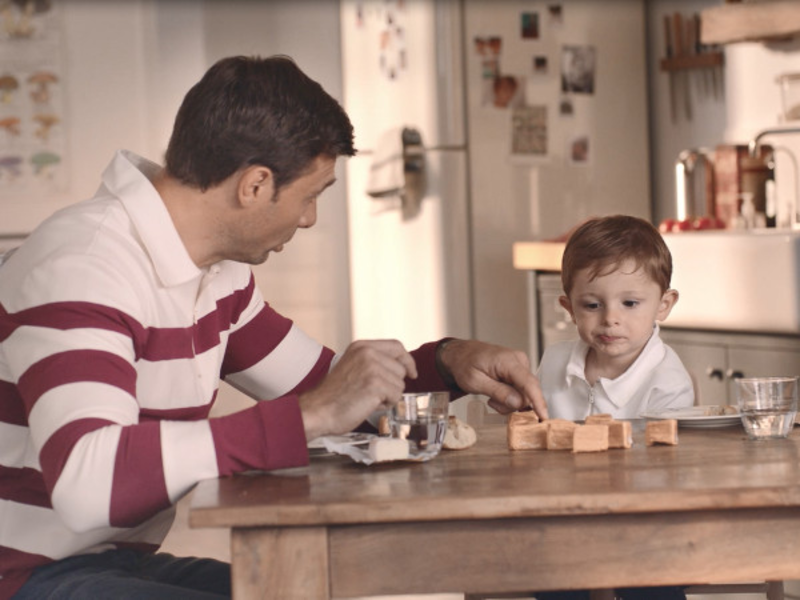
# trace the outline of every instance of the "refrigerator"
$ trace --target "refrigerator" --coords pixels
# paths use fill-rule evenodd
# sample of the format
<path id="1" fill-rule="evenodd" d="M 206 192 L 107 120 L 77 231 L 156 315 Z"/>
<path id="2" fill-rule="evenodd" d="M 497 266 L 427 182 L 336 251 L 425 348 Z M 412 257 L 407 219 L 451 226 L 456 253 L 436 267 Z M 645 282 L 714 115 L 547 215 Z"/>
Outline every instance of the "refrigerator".
<path id="1" fill-rule="evenodd" d="M 423 1 L 369 1 L 341 0 L 343 104 L 353 123 L 358 155 L 347 160 L 347 198 L 353 339 L 399 338 L 409 349 L 444 336 L 471 337 L 471 310 L 467 154 L 465 123 L 461 5 L 451 0 Z M 397 165 L 386 164 L 403 159 L 396 154 L 404 129 L 417 136 L 406 167 L 415 169 L 399 175 L 407 179 L 408 187 L 398 193 L 373 194 L 372 178 L 382 166 L 392 171 Z M 407 203 L 416 201 L 419 205 L 409 210 Z"/>
<path id="2" fill-rule="evenodd" d="M 409 345 L 446 335 L 465 336 L 526 350 L 529 338 L 527 274 L 513 268 L 513 242 L 557 238 L 590 216 L 620 213 L 651 217 L 644 0 L 377 0 L 341 0 L 344 104 L 355 125 L 356 146 L 363 152 L 347 165 L 353 337 L 398 337 Z M 381 135 L 400 126 L 419 131 L 428 183 L 417 217 L 405 218 L 398 201 L 367 194 L 373 161 L 381 160 Z"/>

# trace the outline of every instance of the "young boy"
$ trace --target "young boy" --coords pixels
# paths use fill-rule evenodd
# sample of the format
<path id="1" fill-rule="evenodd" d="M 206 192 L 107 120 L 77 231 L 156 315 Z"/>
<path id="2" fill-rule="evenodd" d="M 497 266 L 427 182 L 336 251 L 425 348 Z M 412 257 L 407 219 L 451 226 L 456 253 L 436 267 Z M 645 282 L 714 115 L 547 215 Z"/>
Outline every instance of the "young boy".
<path id="1" fill-rule="evenodd" d="M 659 232 L 648 222 L 638 218 L 618 215 L 588 220 L 569 236 L 562 260 L 562 282 L 565 295 L 560 297 L 560 303 L 568 311 L 577 327 L 580 339 L 547 347 L 541 362 L 538 374 L 550 417 L 583 421 L 589 414 L 606 413 L 621 419 L 637 418 L 644 410 L 655 412 L 668 408 L 688 407 L 694 404 L 693 382 L 675 352 L 661 341 L 657 322 L 666 319 L 678 298 L 678 292 L 670 287 L 672 268 L 671 255 Z M 626 600 L 686 600 L 681 587 L 619 588 L 616 595 Z M 539 593 L 535 597 L 540 600 L 589 600 L 589 591 Z"/>
<path id="2" fill-rule="evenodd" d="M 568 240 L 562 260 L 562 282 L 565 295 L 560 297 L 560 303 L 568 311 L 577 327 L 580 339 L 547 347 L 541 362 L 538 374 L 550 417 L 581 421 L 591 414 L 607 413 L 617 418 L 638 418 L 644 411 L 655 412 L 670 408 L 688 407 L 694 405 L 694 393 L 691 379 L 675 352 L 661 341 L 657 322 L 665 320 L 678 299 L 678 292 L 669 287 L 672 271 L 671 255 L 659 232 L 647 221 L 635 217 L 618 215 L 589 220 L 576 229 Z"/>

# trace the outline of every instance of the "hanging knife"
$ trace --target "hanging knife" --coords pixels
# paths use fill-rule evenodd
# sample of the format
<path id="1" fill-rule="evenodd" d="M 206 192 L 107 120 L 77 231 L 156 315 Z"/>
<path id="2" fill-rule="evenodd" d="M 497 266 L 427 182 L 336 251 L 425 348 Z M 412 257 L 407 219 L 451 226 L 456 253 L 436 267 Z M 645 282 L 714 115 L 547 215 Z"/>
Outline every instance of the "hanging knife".
<path id="1" fill-rule="evenodd" d="M 676 79 L 675 72 L 670 68 L 668 68 L 668 81 L 670 101 L 670 109 L 671 119 L 673 123 L 677 121 L 677 100 Z M 664 22 L 665 48 L 666 58 L 674 58 L 674 51 L 672 41 L 672 27 L 670 15 L 664 15 Z"/>
<path id="2" fill-rule="evenodd" d="M 706 47 L 701 42 L 701 18 L 699 13 L 694 13 L 693 17 L 695 41 L 695 54 L 700 55 L 706 53 Z M 710 83 L 713 78 L 713 71 L 707 67 L 702 69 L 702 83 L 703 97 L 708 98 L 710 87 Z"/>
<path id="3" fill-rule="evenodd" d="M 676 58 L 684 56 L 685 52 L 683 41 L 683 36 L 684 28 L 682 15 L 676 12 L 673 16 L 674 50 Z M 685 115 L 688 120 L 692 120 L 692 112 L 690 92 L 688 82 L 688 73 L 684 71 L 680 73 L 680 78 L 683 96 Z"/>

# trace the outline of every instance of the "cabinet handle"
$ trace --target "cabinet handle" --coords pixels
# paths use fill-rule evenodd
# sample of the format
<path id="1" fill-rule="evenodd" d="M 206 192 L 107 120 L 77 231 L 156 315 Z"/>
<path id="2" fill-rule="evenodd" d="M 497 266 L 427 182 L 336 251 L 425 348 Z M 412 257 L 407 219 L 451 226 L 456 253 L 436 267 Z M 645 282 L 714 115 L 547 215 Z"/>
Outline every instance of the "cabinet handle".
<path id="1" fill-rule="evenodd" d="M 742 378 L 745 376 L 743 371 L 733 369 L 729 369 L 726 374 L 729 379 L 735 379 Z"/>
<path id="2" fill-rule="evenodd" d="M 706 373 L 709 379 L 716 379 L 722 381 L 724 377 L 724 374 L 722 370 L 717 368 L 708 367 L 706 370 Z"/>

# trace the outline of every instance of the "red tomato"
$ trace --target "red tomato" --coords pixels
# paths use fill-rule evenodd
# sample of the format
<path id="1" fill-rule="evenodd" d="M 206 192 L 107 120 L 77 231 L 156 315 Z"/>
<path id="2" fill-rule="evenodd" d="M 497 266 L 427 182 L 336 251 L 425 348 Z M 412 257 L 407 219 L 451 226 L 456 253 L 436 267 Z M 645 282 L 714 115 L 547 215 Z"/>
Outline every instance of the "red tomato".
<path id="1" fill-rule="evenodd" d="M 661 233 L 668 233 L 672 231 L 675 224 L 677 220 L 670 218 L 666 218 L 660 223 L 658 228 Z"/>
<path id="2" fill-rule="evenodd" d="M 715 227 L 714 221 L 711 217 L 703 216 L 695 219 L 692 225 L 694 229 L 699 230 L 703 230 L 714 229 Z"/>
<path id="3" fill-rule="evenodd" d="M 675 222 L 672 229 L 673 232 L 680 232 L 691 231 L 693 226 L 692 219 L 686 219 L 679 221 Z"/>

